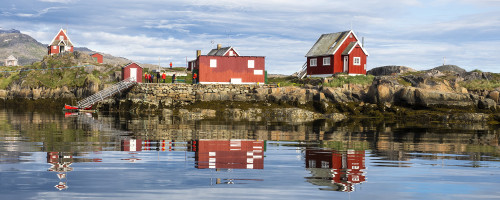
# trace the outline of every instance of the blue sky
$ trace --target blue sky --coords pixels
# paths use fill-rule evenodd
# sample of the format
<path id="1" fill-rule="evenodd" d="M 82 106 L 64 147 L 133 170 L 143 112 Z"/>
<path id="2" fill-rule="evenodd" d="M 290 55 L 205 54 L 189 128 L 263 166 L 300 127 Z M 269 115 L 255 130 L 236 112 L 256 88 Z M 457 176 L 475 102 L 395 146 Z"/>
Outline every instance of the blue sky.
<path id="1" fill-rule="evenodd" d="M 68 29 L 68 33 L 75 46 L 89 48 L 93 50 L 127 58 L 138 62 L 157 64 L 160 57 L 163 66 L 172 61 L 175 66 L 186 66 L 186 60 L 194 60 L 196 50 L 200 49 L 204 55 L 219 42 L 224 46 L 233 46 L 241 55 L 254 56 L 266 56 L 266 68 L 269 73 L 291 74 L 299 70 L 305 61 L 305 55 L 321 34 L 348 30 L 352 28 L 359 37 L 365 37 L 365 47 L 370 54 L 368 61 L 368 69 L 386 65 L 401 65 L 419 69 L 429 69 L 442 64 L 445 56 L 447 64 L 455 64 L 468 70 L 479 69 L 485 71 L 500 72 L 500 0 L 437 0 L 433 1 L 417 0 L 355 0 L 351 1 L 339 0 L 252 0 L 156 0 L 148 1 L 114 0 L 103 1 L 87 0 L 3 0 L 0 9 L 0 27 L 7 29 L 13 28 L 30 35 L 42 43 L 49 43 L 60 28 Z"/>

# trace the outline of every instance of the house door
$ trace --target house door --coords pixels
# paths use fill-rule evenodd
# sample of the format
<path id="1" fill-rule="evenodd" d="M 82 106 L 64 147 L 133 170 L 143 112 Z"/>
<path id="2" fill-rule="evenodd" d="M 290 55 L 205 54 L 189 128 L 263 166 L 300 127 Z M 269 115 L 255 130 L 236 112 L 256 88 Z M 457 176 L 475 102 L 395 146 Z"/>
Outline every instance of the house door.
<path id="1" fill-rule="evenodd" d="M 137 68 L 130 68 L 130 76 L 132 80 L 132 81 L 136 82 L 137 80 Z"/>
<path id="2" fill-rule="evenodd" d="M 344 56 L 344 63 L 343 61 L 344 67 L 344 72 L 348 72 L 349 61 L 348 56 Z"/>
<path id="3" fill-rule="evenodd" d="M 59 52 L 60 53 L 66 52 L 65 51 L 65 50 L 64 46 L 58 46 L 60 47 Z"/>

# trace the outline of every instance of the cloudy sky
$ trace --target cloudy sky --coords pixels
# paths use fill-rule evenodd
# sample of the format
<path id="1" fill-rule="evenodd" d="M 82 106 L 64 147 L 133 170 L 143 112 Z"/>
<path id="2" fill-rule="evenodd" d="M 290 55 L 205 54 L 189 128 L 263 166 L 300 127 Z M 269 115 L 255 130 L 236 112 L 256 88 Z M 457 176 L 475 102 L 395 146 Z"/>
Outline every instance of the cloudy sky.
<path id="1" fill-rule="evenodd" d="M 304 63 L 306 54 L 321 34 L 343 31 L 353 29 L 358 37 L 365 37 L 365 47 L 370 54 L 368 61 L 368 69 L 386 65 L 403 65 L 418 69 L 428 69 L 442 64 L 445 56 L 447 64 L 455 64 L 468 70 L 479 69 L 485 71 L 500 72 L 500 0 L 350 0 L 235 0 L 150 0 L 146 1 L 120 0 L 2 0 L 0 11 L 0 26 L 4 29 L 17 29 L 45 44 L 49 43 L 60 28 L 65 28 L 75 46 L 89 48 L 93 50 L 131 59 L 138 62 L 157 64 L 159 57 L 164 67 L 169 62 L 173 62 L 175 66 L 186 66 L 186 60 L 194 60 L 196 50 L 200 49 L 204 55 L 219 42 L 224 46 L 233 46 L 241 55 L 256 56 L 266 56 L 266 68 L 269 73 L 290 74 L 299 70 Z"/>

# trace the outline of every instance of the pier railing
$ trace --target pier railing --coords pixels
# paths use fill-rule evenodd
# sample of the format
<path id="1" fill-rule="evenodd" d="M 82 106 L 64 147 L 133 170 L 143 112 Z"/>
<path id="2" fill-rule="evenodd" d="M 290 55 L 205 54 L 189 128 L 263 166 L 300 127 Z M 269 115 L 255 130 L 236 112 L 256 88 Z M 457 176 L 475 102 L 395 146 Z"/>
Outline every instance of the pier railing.
<path id="1" fill-rule="evenodd" d="M 90 96 L 77 102 L 77 106 L 82 109 L 86 108 L 111 96 L 131 87 L 136 84 L 135 80 L 131 77 L 123 80 Z"/>

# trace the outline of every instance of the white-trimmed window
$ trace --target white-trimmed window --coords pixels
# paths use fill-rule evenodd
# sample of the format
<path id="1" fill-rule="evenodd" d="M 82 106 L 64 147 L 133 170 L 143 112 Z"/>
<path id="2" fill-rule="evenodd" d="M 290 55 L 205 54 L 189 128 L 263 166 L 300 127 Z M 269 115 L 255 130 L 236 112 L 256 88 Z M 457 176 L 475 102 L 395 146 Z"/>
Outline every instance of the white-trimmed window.
<path id="1" fill-rule="evenodd" d="M 323 65 L 325 66 L 329 66 L 330 64 L 330 57 L 324 57 L 323 60 Z"/>
<path id="2" fill-rule="evenodd" d="M 210 59 L 210 67 L 214 68 L 217 67 L 217 60 L 215 59 Z"/>
<path id="3" fill-rule="evenodd" d="M 353 65 L 361 65 L 361 58 L 359 57 L 353 57 Z"/>
<path id="4" fill-rule="evenodd" d="M 254 60 L 248 60 L 248 68 L 254 68 L 255 67 L 255 63 Z"/>
<path id="5" fill-rule="evenodd" d="M 59 36 L 59 40 L 64 40 L 64 36 L 60 35 L 62 36 Z"/>
<path id="6" fill-rule="evenodd" d="M 254 75 L 263 75 L 263 70 L 254 70 Z"/>
<path id="7" fill-rule="evenodd" d="M 317 66 L 317 58 L 314 58 L 310 59 L 310 66 L 313 67 Z"/>
<path id="8" fill-rule="evenodd" d="M 53 49 L 56 50 L 57 48 L 57 46 L 53 46 Z"/>
<path id="9" fill-rule="evenodd" d="M 229 51 L 229 56 L 234 56 L 234 52 L 233 51 Z"/>

